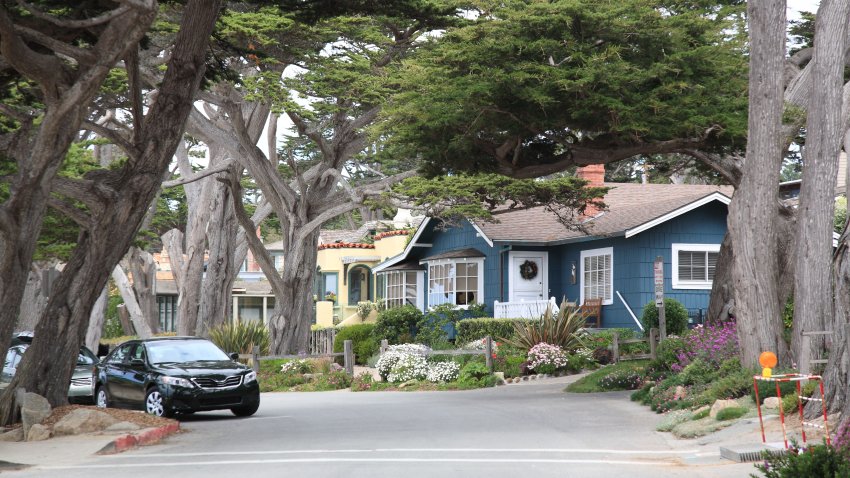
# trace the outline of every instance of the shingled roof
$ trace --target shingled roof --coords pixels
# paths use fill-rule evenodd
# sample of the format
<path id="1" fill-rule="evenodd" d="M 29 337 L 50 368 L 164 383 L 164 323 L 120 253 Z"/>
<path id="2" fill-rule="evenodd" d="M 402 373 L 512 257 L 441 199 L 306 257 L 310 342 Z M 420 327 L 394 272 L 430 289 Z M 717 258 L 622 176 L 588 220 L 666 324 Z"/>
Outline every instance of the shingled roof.
<path id="1" fill-rule="evenodd" d="M 733 188 L 728 186 L 653 184 L 619 183 L 606 183 L 605 186 L 611 188 L 604 198 L 607 210 L 592 218 L 586 220 L 583 224 L 585 231 L 568 230 L 553 213 L 547 211 L 542 207 L 508 212 L 497 215 L 498 223 L 477 222 L 476 226 L 492 241 L 502 242 L 543 243 L 569 242 L 594 237 L 625 235 L 664 217 L 691 205 L 699 205 L 700 201 L 719 197 L 717 192 L 727 199 L 731 197 Z"/>

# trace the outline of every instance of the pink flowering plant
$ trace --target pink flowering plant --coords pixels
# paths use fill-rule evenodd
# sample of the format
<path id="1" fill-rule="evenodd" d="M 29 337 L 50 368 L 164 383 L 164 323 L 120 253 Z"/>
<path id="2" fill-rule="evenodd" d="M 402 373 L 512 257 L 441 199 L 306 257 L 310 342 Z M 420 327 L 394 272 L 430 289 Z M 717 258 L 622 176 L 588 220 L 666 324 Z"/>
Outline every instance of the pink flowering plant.
<path id="1" fill-rule="evenodd" d="M 552 373 L 567 367 L 569 363 L 569 358 L 567 353 L 559 346 L 540 342 L 533 346 L 529 351 L 527 356 L 528 368 L 536 373 Z"/>

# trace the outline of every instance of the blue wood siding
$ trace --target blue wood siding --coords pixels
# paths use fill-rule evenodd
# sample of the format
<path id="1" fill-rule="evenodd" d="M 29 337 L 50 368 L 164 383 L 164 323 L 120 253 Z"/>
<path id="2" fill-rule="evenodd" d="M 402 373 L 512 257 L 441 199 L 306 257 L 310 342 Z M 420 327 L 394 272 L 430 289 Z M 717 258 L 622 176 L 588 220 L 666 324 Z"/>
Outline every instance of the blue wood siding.
<path id="1" fill-rule="evenodd" d="M 726 231 L 726 206 L 715 201 L 702 207 L 659 225 L 630 238 L 618 237 L 571 244 L 560 246 L 561 268 L 565 273 L 562 281 L 564 293 L 570 300 L 579 301 L 581 278 L 577 276 L 576 285 L 568 284 L 568 273 L 571 262 L 575 261 L 578 271 L 581 251 L 607 247 L 613 247 L 614 289 L 614 304 L 603 307 L 603 327 L 638 327 L 615 292 L 619 291 L 639 320 L 646 304 L 654 299 L 653 263 L 656 256 L 662 256 L 664 260 L 665 297 L 673 298 L 681 302 L 687 309 L 707 309 L 710 290 L 672 289 L 672 243 L 721 244 Z"/>
<path id="2" fill-rule="evenodd" d="M 508 251 L 549 251 L 549 296 L 554 296 L 559 302 L 563 296 L 572 301 L 580 301 L 580 256 L 582 251 L 609 247 L 613 248 L 613 305 L 603 306 L 602 327 L 616 327 L 639 328 L 615 292 L 621 294 L 639 320 L 644 306 L 654 298 L 653 262 L 656 256 L 663 256 L 665 264 L 665 296 L 679 300 L 687 309 L 707 309 L 710 290 L 672 289 L 672 243 L 707 244 L 721 244 L 726 231 L 727 206 L 715 201 L 650 229 L 630 238 L 613 237 L 546 247 L 525 247 L 518 244 L 510 245 L 497 243 L 491 247 L 468 222 L 448 229 L 437 229 L 433 220 L 421 234 L 418 243 L 431 243 L 432 247 L 413 247 L 409 259 L 420 260 L 449 251 L 473 247 L 485 254 L 483 274 L 483 301 L 489 314 L 493 314 L 493 301 L 508 300 L 510 272 L 508 268 Z M 576 284 L 570 284 L 570 274 L 572 264 L 576 265 Z M 426 307 L 428 278 L 426 270 L 424 295 Z"/>

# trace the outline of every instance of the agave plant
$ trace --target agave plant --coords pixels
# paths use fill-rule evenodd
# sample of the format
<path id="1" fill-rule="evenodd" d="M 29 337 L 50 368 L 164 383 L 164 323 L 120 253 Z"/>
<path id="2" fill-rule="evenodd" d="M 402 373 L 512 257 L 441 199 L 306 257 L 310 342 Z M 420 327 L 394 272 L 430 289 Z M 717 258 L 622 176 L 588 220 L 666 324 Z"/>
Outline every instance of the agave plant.
<path id="1" fill-rule="evenodd" d="M 583 339 L 587 334 L 585 327 L 585 319 L 578 307 L 570 304 L 564 298 L 556 314 L 550 305 L 540 319 L 514 323 L 514 332 L 513 337 L 499 339 L 508 344 L 522 349 L 529 350 L 540 342 L 559 346 L 566 351 L 573 351 L 583 346 Z"/>
<path id="2" fill-rule="evenodd" d="M 258 346 L 261 354 L 268 354 L 270 341 L 269 332 L 266 326 L 260 322 L 235 322 L 233 323 L 226 323 L 214 328 L 209 331 L 210 340 L 227 353 L 233 353 L 248 354 L 252 353 L 254 346 Z"/>

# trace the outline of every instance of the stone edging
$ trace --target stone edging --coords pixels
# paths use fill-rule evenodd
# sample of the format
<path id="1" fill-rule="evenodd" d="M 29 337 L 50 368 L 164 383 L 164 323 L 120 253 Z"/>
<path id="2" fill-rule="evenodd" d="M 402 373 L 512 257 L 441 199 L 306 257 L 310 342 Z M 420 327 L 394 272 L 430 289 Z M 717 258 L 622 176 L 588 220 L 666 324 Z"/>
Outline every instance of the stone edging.
<path id="1" fill-rule="evenodd" d="M 179 421 L 175 423 L 155 428 L 148 428 L 136 433 L 132 433 L 118 437 L 98 451 L 97 454 L 116 454 L 139 446 L 152 444 L 179 431 Z"/>
<path id="2" fill-rule="evenodd" d="M 504 379 L 504 381 L 500 383 L 505 385 L 531 381 L 539 379 L 560 377 L 570 375 L 566 373 L 558 373 L 554 374 L 540 374 L 528 375 L 520 377 L 516 377 L 508 379 Z"/>

